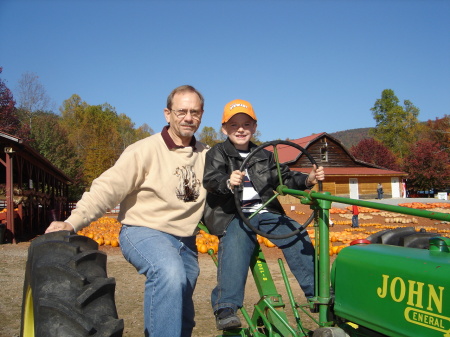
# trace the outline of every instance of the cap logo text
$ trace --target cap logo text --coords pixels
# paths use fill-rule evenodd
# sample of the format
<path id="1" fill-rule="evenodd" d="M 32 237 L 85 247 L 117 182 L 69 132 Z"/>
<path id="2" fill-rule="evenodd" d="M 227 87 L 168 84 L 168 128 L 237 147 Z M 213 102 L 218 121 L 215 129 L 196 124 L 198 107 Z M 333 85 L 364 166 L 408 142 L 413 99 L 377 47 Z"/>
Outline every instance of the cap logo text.
<path id="1" fill-rule="evenodd" d="M 230 110 L 234 109 L 235 107 L 239 107 L 248 108 L 248 106 L 244 104 L 240 103 L 236 103 L 232 105 L 231 105 L 229 109 Z"/>

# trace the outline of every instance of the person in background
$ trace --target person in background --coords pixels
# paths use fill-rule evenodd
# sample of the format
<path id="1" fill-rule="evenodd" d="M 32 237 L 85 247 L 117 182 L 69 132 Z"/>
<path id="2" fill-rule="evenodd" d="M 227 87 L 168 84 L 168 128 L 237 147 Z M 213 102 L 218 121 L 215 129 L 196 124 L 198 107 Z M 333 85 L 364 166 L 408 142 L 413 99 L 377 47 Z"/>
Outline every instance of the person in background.
<path id="1" fill-rule="evenodd" d="M 383 193 L 384 195 L 382 184 L 380 183 L 378 183 L 377 190 L 377 199 L 383 199 Z"/>
<path id="2" fill-rule="evenodd" d="M 251 257 L 257 242 L 256 235 L 243 221 L 237 212 L 234 200 L 235 186 L 240 186 L 242 212 L 248 216 L 254 212 L 271 198 L 279 182 L 273 153 L 265 150 L 257 152 L 244 171 L 238 170 L 244 160 L 257 146 L 250 141 L 257 128 L 257 119 L 251 103 L 243 100 L 234 100 L 225 105 L 222 120 L 222 132 L 228 137 L 225 142 L 217 144 L 209 150 L 206 156 L 206 164 L 203 182 L 208 192 L 203 221 L 211 234 L 218 235 L 220 239 L 218 254 L 217 286 L 212 291 L 211 302 L 216 319 L 217 330 L 238 328 L 242 325 L 236 311 L 243 306 L 245 285 Z M 285 239 L 270 239 L 282 250 L 291 271 L 299 283 L 307 298 L 314 296 L 314 248 L 306 230 L 304 228 L 299 234 Z M 253 226 L 264 232 L 277 235 L 289 234 L 300 227 L 298 223 L 287 216 L 278 200 L 274 199 L 250 220 Z M 314 167 L 309 174 L 289 170 L 288 166 L 281 164 L 282 183 L 290 188 L 303 190 L 312 188 L 317 182 L 325 177 L 323 167 Z"/>
<path id="3" fill-rule="evenodd" d="M 158 337 L 191 336 L 194 325 L 194 305 L 192 297 L 199 273 L 198 256 L 196 240 L 197 225 L 203 214 L 206 192 L 201 183 L 205 164 L 205 157 L 208 147 L 195 139 L 194 134 L 200 125 L 204 109 L 204 98 L 193 86 L 184 85 L 174 89 L 168 97 L 164 114 L 168 125 L 160 132 L 137 142 L 127 147 L 115 164 L 93 181 L 89 192 L 85 192 L 68 218 L 64 221 L 53 221 L 47 229 L 45 233 L 61 230 L 77 231 L 103 215 L 106 209 L 113 208 L 120 203 L 120 211 L 118 219 L 123 224 L 120 233 L 120 244 L 123 255 L 141 274 L 145 275 L 144 308 L 145 336 Z"/>
<path id="4" fill-rule="evenodd" d="M 359 218 L 358 220 L 359 214 L 359 207 L 355 205 L 352 205 L 352 228 L 358 228 L 359 226 Z"/>

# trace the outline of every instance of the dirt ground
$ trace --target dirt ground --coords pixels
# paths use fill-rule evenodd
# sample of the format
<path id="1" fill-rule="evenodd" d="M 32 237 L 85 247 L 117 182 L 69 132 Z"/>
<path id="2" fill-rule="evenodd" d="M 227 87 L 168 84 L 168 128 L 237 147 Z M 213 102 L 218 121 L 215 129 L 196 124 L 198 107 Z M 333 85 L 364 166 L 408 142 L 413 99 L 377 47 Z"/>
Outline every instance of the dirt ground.
<path id="1" fill-rule="evenodd" d="M 30 242 L 22 242 L 17 244 L 6 244 L 0 245 L 0 282 L 1 286 L 0 297 L 0 337 L 19 337 L 23 281 L 28 250 Z M 124 336 L 143 336 L 143 325 L 142 306 L 144 277 L 137 274 L 134 268 L 123 258 L 119 247 L 101 246 L 100 250 L 107 254 L 108 276 L 116 278 L 116 304 L 119 316 L 125 323 Z M 216 267 L 210 256 L 206 254 L 199 254 L 199 260 L 201 272 L 194 295 L 194 300 L 196 307 L 196 325 L 193 335 L 197 337 L 216 336 L 221 332 L 216 330 L 210 302 L 210 293 L 215 285 L 216 273 Z M 274 282 L 278 290 L 287 306 L 288 317 L 292 318 L 284 285 L 279 270 L 277 259 L 282 257 L 281 251 L 277 248 L 262 248 L 270 268 Z M 246 289 L 245 307 L 251 315 L 252 305 L 259 300 L 253 279 L 249 277 Z M 291 210 L 291 205 L 284 206 L 288 215 L 300 222 L 304 221 L 310 213 L 309 207 L 297 204 L 295 210 Z M 450 225 L 434 220 L 419 218 L 419 223 L 413 226 L 427 227 L 433 229 L 449 229 Z M 304 296 L 293 277 L 289 272 L 289 279 L 296 300 L 300 303 L 304 303 Z M 360 224 L 385 221 L 380 215 L 374 215 L 372 219 L 360 219 Z M 337 224 L 330 228 L 331 232 L 343 231 L 351 226 Z M 305 325 L 309 328 L 313 328 L 311 320 L 307 319 Z M 341 219 L 338 214 L 334 214 L 330 217 L 335 221 Z M 371 231 L 369 226 L 366 231 Z"/>

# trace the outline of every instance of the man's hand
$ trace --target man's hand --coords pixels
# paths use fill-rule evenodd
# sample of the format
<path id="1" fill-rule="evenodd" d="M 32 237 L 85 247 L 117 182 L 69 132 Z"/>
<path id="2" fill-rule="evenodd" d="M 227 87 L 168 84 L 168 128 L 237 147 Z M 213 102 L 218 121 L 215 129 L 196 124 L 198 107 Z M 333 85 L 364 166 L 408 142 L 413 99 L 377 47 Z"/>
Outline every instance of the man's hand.
<path id="1" fill-rule="evenodd" d="M 313 170 L 311 171 L 307 180 L 308 185 L 314 185 L 318 183 L 318 181 L 322 181 L 325 179 L 325 175 L 324 170 L 322 166 L 317 167 L 317 165 L 313 165 Z"/>
<path id="2" fill-rule="evenodd" d="M 73 227 L 70 223 L 61 221 L 53 221 L 46 230 L 45 233 L 48 233 L 57 231 L 66 230 L 74 232 L 74 228 Z"/>

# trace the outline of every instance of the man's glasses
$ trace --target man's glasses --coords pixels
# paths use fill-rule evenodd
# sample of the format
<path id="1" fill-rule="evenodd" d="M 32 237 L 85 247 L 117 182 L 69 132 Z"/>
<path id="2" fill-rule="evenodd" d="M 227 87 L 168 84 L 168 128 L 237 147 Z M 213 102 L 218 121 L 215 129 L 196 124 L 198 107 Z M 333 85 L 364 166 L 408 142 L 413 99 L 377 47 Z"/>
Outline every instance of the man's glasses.
<path id="1" fill-rule="evenodd" d="M 200 110 L 177 109 L 179 110 L 171 110 L 178 118 L 183 119 L 189 112 L 193 119 L 200 119 L 202 115 L 203 111 L 202 110 L 198 111 Z"/>

